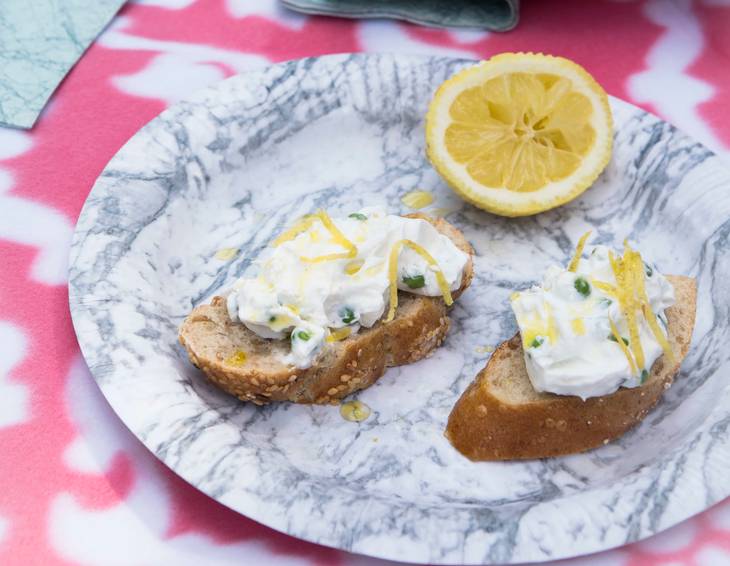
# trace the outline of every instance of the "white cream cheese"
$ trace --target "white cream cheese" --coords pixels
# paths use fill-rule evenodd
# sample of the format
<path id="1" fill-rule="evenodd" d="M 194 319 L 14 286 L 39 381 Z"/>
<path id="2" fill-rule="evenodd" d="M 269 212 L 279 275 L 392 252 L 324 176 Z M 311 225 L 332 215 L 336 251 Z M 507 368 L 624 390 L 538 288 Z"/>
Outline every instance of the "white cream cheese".
<path id="1" fill-rule="evenodd" d="M 397 257 L 397 289 L 425 296 L 442 296 L 442 291 L 437 279 L 437 270 L 442 272 L 450 290 L 459 289 L 468 256 L 426 221 L 387 214 L 376 208 L 366 208 L 345 218 L 331 219 L 336 229 L 355 248 L 349 249 L 319 218 L 303 226 L 303 230 L 269 248 L 254 262 L 258 267 L 258 276 L 239 279 L 227 300 L 229 316 L 233 321 L 240 322 L 264 339 L 290 339 L 291 351 L 284 361 L 301 368 L 309 367 L 328 340 L 336 340 L 358 331 L 360 327 L 371 327 L 384 315 L 389 303 L 389 262 L 391 250 L 402 240 L 410 240 L 430 253 L 438 266 L 432 266 L 409 246 L 403 246 Z"/>
<path id="2" fill-rule="evenodd" d="M 620 387 L 635 387 L 641 384 L 648 374 L 654 362 L 664 350 L 640 310 L 636 317 L 639 340 L 644 357 L 643 367 L 631 367 L 628 356 L 632 356 L 628 324 L 615 293 L 606 292 L 607 285 L 615 289 L 617 282 L 609 258 L 609 249 L 604 246 L 596 246 L 578 265 L 575 272 L 555 266 L 549 268 L 541 285 L 513 295 L 510 301 L 522 335 L 527 371 L 533 386 L 537 391 L 579 396 L 583 399 L 610 394 Z M 651 311 L 659 318 L 658 328 L 666 337 L 666 318 L 663 310 L 674 304 L 674 288 L 656 269 L 644 264 L 640 270 Z M 626 345 L 626 349 L 621 348 L 613 335 L 609 317 Z"/>

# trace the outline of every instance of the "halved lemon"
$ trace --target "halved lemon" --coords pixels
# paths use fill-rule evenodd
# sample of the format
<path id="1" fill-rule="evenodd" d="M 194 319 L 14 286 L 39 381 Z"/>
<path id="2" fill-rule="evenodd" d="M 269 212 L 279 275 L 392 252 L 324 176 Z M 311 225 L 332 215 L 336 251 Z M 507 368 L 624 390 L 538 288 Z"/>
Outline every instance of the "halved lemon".
<path id="1" fill-rule="evenodd" d="M 530 53 L 505 53 L 461 71 L 442 84 L 431 102 L 426 119 L 427 154 L 434 167 L 458 194 L 480 208 L 503 216 L 525 216 L 553 208 L 574 199 L 591 185 L 609 162 L 612 146 L 612 117 L 606 93 L 587 71 L 575 63 L 564 58 Z"/>

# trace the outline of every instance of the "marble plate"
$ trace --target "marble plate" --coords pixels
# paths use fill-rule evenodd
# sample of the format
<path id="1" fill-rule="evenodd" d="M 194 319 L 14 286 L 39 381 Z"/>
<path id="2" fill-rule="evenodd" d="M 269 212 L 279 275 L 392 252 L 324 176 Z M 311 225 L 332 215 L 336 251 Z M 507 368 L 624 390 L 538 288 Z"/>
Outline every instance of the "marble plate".
<path id="1" fill-rule="evenodd" d="M 110 162 L 93 187 L 78 222 L 71 253 L 70 304 L 77 336 L 91 372 L 115 411 L 150 450 L 187 481 L 220 502 L 260 522 L 300 538 L 359 553 L 407 561 L 439 563 L 503 563 L 546 560 L 593 552 L 640 539 L 673 525 L 730 494 L 730 406 L 728 320 L 730 261 L 730 175 L 711 152 L 650 114 L 613 98 L 616 128 L 614 157 L 601 179 L 581 198 L 552 212 L 524 219 L 500 219 L 460 202 L 435 174 L 424 157 L 423 115 L 435 87 L 469 61 L 379 55 L 341 55 L 283 63 L 226 80 L 169 109 L 140 130 Z M 262 247 L 294 217 L 323 206 L 335 214 L 379 201 L 395 212 L 406 212 L 399 198 L 414 187 L 434 191 L 437 200 L 430 212 L 445 215 L 464 231 L 476 250 L 476 280 L 453 310 L 453 326 L 445 345 L 428 360 L 390 371 L 376 385 L 357 396 L 374 410 L 362 424 L 343 421 L 336 407 L 283 404 L 262 408 L 240 403 L 207 384 L 176 342 L 177 327 L 190 310 L 239 276 Z M 598 242 L 618 245 L 627 236 L 664 272 L 698 277 L 699 301 L 693 347 L 674 386 L 639 428 L 601 449 L 571 457 L 512 463 L 471 463 L 453 450 L 442 434 L 450 407 L 488 358 L 488 349 L 516 332 L 506 297 L 539 278 L 549 263 L 567 261 L 580 234 L 592 228 Z M 223 247 L 241 250 L 231 261 L 215 257 Z"/>

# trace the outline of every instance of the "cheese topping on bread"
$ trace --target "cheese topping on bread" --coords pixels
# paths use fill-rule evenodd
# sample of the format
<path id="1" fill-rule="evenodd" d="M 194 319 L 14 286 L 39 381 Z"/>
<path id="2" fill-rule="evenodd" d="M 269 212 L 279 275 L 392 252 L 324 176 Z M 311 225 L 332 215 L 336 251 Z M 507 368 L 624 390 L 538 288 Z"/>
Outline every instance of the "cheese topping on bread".
<path id="1" fill-rule="evenodd" d="M 548 269 L 542 284 L 511 296 L 511 305 L 516 316 L 522 338 L 527 372 L 536 391 L 587 398 L 611 394 L 621 387 L 635 387 L 641 385 L 648 375 L 655 360 L 664 352 L 671 357 L 667 339 L 667 321 L 664 310 L 674 304 L 674 292 L 671 284 L 653 267 L 645 263 L 638 252 L 627 245 L 623 257 L 604 246 L 594 246 L 582 260 L 583 238 L 574 258 L 567 269 L 553 266 Z"/>
<path id="2" fill-rule="evenodd" d="M 426 220 L 386 214 L 378 208 L 367 208 L 343 218 L 332 219 L 323 210 L 303 218 L 277 238 L 255 263 L 259 273 L 239 280 L 226 300 L 229 316 L 263 338 L 290 340 L 291 350 L 285 361 L 300 368 L 310 367 L 325 344 L 346 338 L 362 327 L 371 327 L 386 314 L 386 308 L 393 312 L 397 302 L 397 290 L 427 296 L 443 296 L 447 303 L 451 302 L 450 292 L 459 289 L 468 257 L 446 236 L 441 234 Z"/>

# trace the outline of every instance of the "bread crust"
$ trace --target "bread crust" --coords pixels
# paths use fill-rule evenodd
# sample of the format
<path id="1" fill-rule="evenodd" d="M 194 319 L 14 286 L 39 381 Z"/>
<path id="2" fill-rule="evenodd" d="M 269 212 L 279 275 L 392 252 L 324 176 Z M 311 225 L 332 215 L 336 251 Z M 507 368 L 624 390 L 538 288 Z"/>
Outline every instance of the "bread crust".
<path id="1" fill-rule="evenodd" d="M 565 455 L 584 451 L 607 443 L 623 434 L 642 420 L 656 404 L 665 390 L 670 387 L 682 361 L 688 352 L 694 324 L 696 307 L 696 284 L 694 279 L 681 276 L 668 276 L 677 297 L 676 304 L 667 310 L 669 338 L 676 360 L 670 365 L 663 355 L 656 361 L 646 382 L 638 388 L 621 388 L 613 394 L 583 400 L 579 397 L 533 392 L 532 398 L 520 401 L 507 396 L 511 379 L 523 385 L 528 380 L 520 335 L 516 335 L 497 348 L 486 365 L 456 403 L 449 417 L 445 434 L 457 450 L 473 461 L 531 459 Z"/>
<path id="2" fill-rule="evenodd" d="M 340 342 L 329 344 L 311 368 L 299 369 L 276 361 L 274 352 L 283 353 L 288 347 L 288 342 L 261 339 L 242 324 L 232 322 L 228 316 L 225 298 L 215 296 L 209 305 L 202 305 L 194 309 L 180 327 L 179 338 L 191 361 L 217 386 L 240 399 L 261 405 L 276 401 L 319 404 L 334 403 L 355 391 L 368 387 L 384 374 L 387 368 L 415 362 L 427 356 L 442 343 L 449 328 L 448 308 L 441 297 L 425 297 L 399 292 L 399 304 L 394 320 L 387 323 L 381 321 Z M 442 218 L 434 219 L 422 214 L 411 214 L 407 217 L 425 219 L 469 256 L 460 288 L 452 294 L 455 300 L 469 285 L 473 277 L 473 250 L 461 232 Z M 238 368 L 225 361 L 238 350 L 248 353 L 248 361 Z"/>

